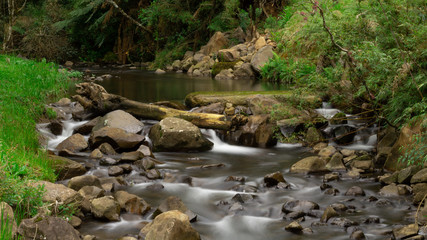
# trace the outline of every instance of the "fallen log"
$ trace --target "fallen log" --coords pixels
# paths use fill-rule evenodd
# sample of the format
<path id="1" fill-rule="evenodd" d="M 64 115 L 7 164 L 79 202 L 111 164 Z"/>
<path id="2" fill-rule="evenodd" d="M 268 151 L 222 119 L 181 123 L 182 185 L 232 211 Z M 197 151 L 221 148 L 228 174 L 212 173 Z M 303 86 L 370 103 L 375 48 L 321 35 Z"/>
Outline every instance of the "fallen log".
<path id="1" fill-rule="evenodd" d="M 177 117 L 191 122 L 197 126 L 203 128 L 225 130 L 229 130 L 233 125 L 231 120 L 227 120 L 225 116 L 220 114 L 198 113 L 189 112 L 161 106 L 134 101 L 118 95 L 110 94 L 101 86 L 97 84 L 84 82 L 84 83 L 76 84 L 76 92 L 78 95 L 72 97 L 88 110 L 98 115 L 102 115 L 115 110 L 121 109 L 139 118 L 155 120 L 161 120 L 168 117 Z"/>

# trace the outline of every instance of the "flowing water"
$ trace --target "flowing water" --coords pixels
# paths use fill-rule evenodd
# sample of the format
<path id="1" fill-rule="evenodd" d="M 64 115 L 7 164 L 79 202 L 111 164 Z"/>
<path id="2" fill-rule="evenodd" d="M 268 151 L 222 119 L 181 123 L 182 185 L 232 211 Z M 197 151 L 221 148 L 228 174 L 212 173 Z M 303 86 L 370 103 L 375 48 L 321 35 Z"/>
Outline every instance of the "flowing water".
<path id="1" fill-rule="evenodd" d="M 165 174 L 178 180 L 172 183 L 161 180 L 147 182 L 135 171 L 124 177 L 129 183 L 125 190 L 141 197 L 152 206 L 152 210 L 144 216 L 123 213 L 119 222 L 104 222 L 94 219 L 87 219 L 79 230 L 83 234 L 95 235 L 100 239 L 117 239 L 127 234 L 136 235 L 145 223 L 151 221 L 151 214 L 161 201 L 170 196 L 179 196 L 188 208 L 197 214 L 197 221 L 192 224 L 204 240 L 253 240 L 286 239 L 349 239 L 349 235 L 344 228 L 337 226 L 318 226 L 312 223 L 318 222 L 319 218 L 306 216 L 301 225 L 313 229 L 313 234 L 295 235 L 283 229 L 291 221 L 283 218 L 282 205 L 287 201 L 293 199 L 314 201 L 320 205 L 321 212 L 332 203 L 344 203 L 350 210 L 343 212 L 341 216 L 358 222 L 368 239 L 384 239 L 395 224 L 410 224 L 414 209 L 410 204 L 410 199 L 403 197 L 392 198 L 380 196 L 378 192 L 381 186 L 373 177 L 366 177 L 359 180 L 345 179 L 328 183 L 340 191 L 336 196 L 326 195 L 321 191 L 322 176 L 294 174 L 289 173 L 290 166 L 300 159 L 313 155 L 310 150 L 299 145 L 279 144 L 275 148 L 263 149 L 229 145 L 218 138 L 213 130 L 203 130 L 204 134 L 215 144 L 211 151 L 200 153 L 155 153 L 155 157 L 164 163 L 156 166 Z M 266 188 L 263 183 L 263 176 L 278 171 L 282 172 L 287 182 L 291 185 L 291 189 L 282 189 Z M 360 136 L 350 148 L 369 150 L 373 148 L 375 131 L 371 128 Z M 73 128 L 84 123 L 65 120 L 66 129 L 61 136 L 55 137 L 51 136 L 48 147 L 52 149 L 61 141 L 71 135 Z M 162 75 L 163 80 L 156 76 L 153 81 L 179 81 L 183 78 L 188 80 L 190 86 L 182 86 L 188 90 L 203 90 L 193 88 L 195 79 L 183 75 L 174 80 L 167 79 L 169 75 Z M 367 194 L 363 197 L 355 197 L 343 196 L 347 189 L 355 185 L 362 187 Z M 139 83 L 128 87 L 124 86 L 120 89 L 131 89 L 134 93 L 147 91 L 148 84 Z M 88 173 L 108 177 L 106 168 L 95 163 L 94 169 Z M 253 199 L 239 204 L 232 198 L 237 194 L 251 194 Z M 158 100 L 183 99 L 181 95 L 164 96 L 154 95 L 149 97 Z M 380 217 L 380 223 L 364 224 L 364 219 L 374 216 Z M 244 183 L 224 180 L 229 176 L 241 176 L 245 178 Z M 202 169 L 194 166 L 223 163 L 225 166 Z M 324 106 L 319 112 L 326 115 L 339 110 Z M 128 72 L 120 76 L 120 82 L 115 84 L 125 84 Z M 104 82 L 108 91 L 124 94 L 119 88 L 114 91 Z M 84 163 L 91 161 L 83 157 L 74 159 Z M 145 121 L 146 126 L 153 125 L 154 121 Z M 373 196 L 381 200 L 382 204 L 372 200 Z M 238 89 L 245 90 L 243 86 Z M 354 125 L 359 123 L 349 122 Z"/>

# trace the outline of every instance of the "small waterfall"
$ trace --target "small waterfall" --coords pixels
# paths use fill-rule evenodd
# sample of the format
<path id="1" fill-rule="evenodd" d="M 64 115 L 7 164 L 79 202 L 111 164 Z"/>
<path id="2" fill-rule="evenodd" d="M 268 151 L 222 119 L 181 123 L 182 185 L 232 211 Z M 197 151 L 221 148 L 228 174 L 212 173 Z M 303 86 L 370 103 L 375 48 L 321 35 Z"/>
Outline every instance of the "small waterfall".
<path id="1" fill-rule="evenodd" d="M 212 142 L 214 143 L 214 148 L 213 146 L 212 152 L 221 153 L 227 153 L 234 154 L 238 153 L 239 154 L 250 155 L 255 154 L 260 152 L 260 149 L 251 147 L 247 147 L 241 146 L 231 145 L 225 142 L 224 142 L 217 136 L 215 131 L 211 129 L 202 129 L 202 133 Z"/>
<path id="2" fill-rule="evenodd" d="M 51 133 L 47 128 L 48 124 L 44 123 L 45 124 L 38 124 L 37 127 L 38 131 L 43 134 L 43 135 L 48 137 L 48 142 L 47 147 L 49 150 L 53 150 L 63 141 L 72 135 L 74 130 L 78 127 L 79 127 L 88 122 L 89 121 L 75 121 L 71 119 L 67 120 L 62 121 L 63 126 L 63 130 L 61 135 L 56 136 Z M 85 136 L 86 140 L 88 139 L 88 136 Z"/>

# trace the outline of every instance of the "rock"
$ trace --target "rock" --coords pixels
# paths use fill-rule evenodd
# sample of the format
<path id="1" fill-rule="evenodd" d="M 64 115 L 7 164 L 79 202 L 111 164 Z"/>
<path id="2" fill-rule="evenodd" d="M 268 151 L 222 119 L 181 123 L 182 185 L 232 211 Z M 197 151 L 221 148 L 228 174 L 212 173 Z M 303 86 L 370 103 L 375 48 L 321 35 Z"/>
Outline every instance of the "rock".
<path id="1" fill-rule="evenodd" d="M 5 202 L 1 202 L 0 205 L 1 228 L 1 233 L 2 233 L 0 237 L 5 237 L 3 234 L 6 232 L 5 227 L 8 227 L 10 232 L 10 236 L 14 237 L 16 235 L 17 231 L 17 225 L 15 219 L 13 210 L 11 206 L 10 206 Z"/>
<path id="2" fill-rule="evenodd" d="M 405 168 L 398 172 L 397 182 L 401 184 L 409 184 L 411 179 L 420 169 L 420 167 L 416 166 L 412 166 Z M 427 173 L 426 175 L 426 181 L 427 179 Z"/>
<path id="3" fill-rule="evenodd" d="M 205 54 L 199 51 L 198 53 L 197 51 L 193 57 L 193 59 L 196 65 L 198 64 L 196 63 L 200 63 L 206 56 Z"/>
<path id="4" fill-rule="evenodd" d="M 319 205 L 316 203 L 311 201 L 303 200 L 288 200 L 282 207 L 282 212 L 287 213 L 300 211 L 306 213 L 310 212 L 311 210 L 315 210 L 319 209 Z"/>
<path id="5" fill-rule="evenodd" d="M 55 173 L 57 176 L 57 180 L 62 180 L 67 179 L 85 174 L 87 171 L 85 167 L 81 164 L 77 162 L 71 160 L 67 158 L 62 157 L 53 155 L 49 155 L 49 160 L 53 169 L 54 169 Z"/>
<path id="6" fill-rule="evenodd" d="M 327 158 L 332 156 L 333 154 L 337 152 L 337 151 L 334 146 L 329 146 L 325 148 L 320 150 L 319 154 L 317 154 L 321 157 Z"/>
<path id="7" fill-rule="evenodd" d="M 31 183 L 31 186 L 36 187 L 43 186 L 45 192 L 44 193 L 42 197 L 43 202 L 59 204 L 60 205 L 74 204 L 77 208 L 79 202 L 82 198 L 78 192 L 61 184 L 56 184 L 49 182 L 43 181 L 39 181 L 37 182 Z"/>
<path id="8" fill-rule="evenodd" d="M 411 184 L 413 191 L 413 203 L 417 205 L 419 204 L 427 193 L 427 183 L 420 183 L 412 185 Z"/>
<path id="9" fill-rule="evenodd" d="M 95 186 L 83 186 L 78 192 L 84 199 L 91 200 L 96 198 L 100 198 L 105 196 L 105 190 Z"/>
<path id="10" fill-rule="evenodd" d="M 255 147 L 271 147 L 277 144 L 277 140 L 274 136 L 273 124 L 269 123 L 268 118 L 270 117 L 267 115 L 257 115 L 248 117 L 248 121 L 241 129 L 240 136 L 236 137 L 238 140 L 238 144 L 241 145 Z"/>
<path id="11" fill-rule="evenodd" d="M 153 158 L 148 157 L 144 157 L 144 159 L 136 162 L 135 163 L 136 166 L 146 171 L 151 169 L 155 168 L 155 162 L 151 159 Z"/>
<path id="12" fill-rule="evenodd" d="M 311 127 L 307 130 L 306 135 L 306 139 L 305 137 L 306 142 L 310 145 L 313 145 L 318 143 L 322 141 L 323 141 L 323 137 L 321 133 L 318 129 L 314 127 Z"/>
<path id="13" fill-rule="evenodd" d="M 379 168 L 383 168 L 387 158 L 388 158 L 391 153 L 392 148 L 390 147 L 384 147 L 382 148 L 377 148 L 377 154 L 375 157 L 374 161 L 375 167 Z"/>
<path id="14" fill-rule="evenodd" d="M 176 71 L 180 70 L 181 68 L 181 61 L 179 60 L 175 60 L 172 65 L 173 70 Z"/>
<path id="15" fill-rule="evenodd" d="M 90 155 L 90 158 L 93 159 L 99 159 L 103 158 L 103 154 L 102 153 L 99 149 L 96 149 L 92 151 Z"/>
<path id="16" fill-rule="evenodd" d="M 345 157 L 351 156 L 355 154 L 355 150 L 346 149 L 342 149 L 341 152 L 341 154 Z"/>
<path id="17" fill-rule="evenodd" d="M 187 169 L 203 169 L 218 168 L 225 167 L 225 164 L 219 163 L 215 164 L 200 165 L 187 167 L 185 168 Z"/>
<path id="18" fill-rule="evenodd" d="M 40 240 L 44 239 L 53 240 L 80 240 L 79 232 L 72 227 L 68 222 L 61 218 L 57 217 L 49 216 L 50 217 L 35 217 L 31 219 L 24 219 L 19 226 L 18 233 L 25 239 L 35 239 Z"/>
<path id="19" fill-rule="evenodd" d="M 273 47 L 271 46 L 264 46 L 257 52 L 256 52 L 252 58 L 251 63 L 252 68 L 258 73 L 260 73 L 261 67 L 263 66 L 274 56 L 273 51 Z"/>
<path id="20" fill-rule="evenodd" d="M 347 210 L 348 208 L 347 206 L 342 203 L 333 203 L 335 204 L 331 204 L 330 207 L 332 207 L 335 211 L 339 211 L 342 212 Z"/>
<path id="21" fill-rule="evenodd" d="M 95 148 L 103 143 L 109 142 L 114 148 L 118 148 L 122 150 L 134 149 L 140 145 L 144 140 L 144 136 L 132 133 L 127 132 L 122 129 L 110 127 L 107 126 L 99 130 L 92 132 L 89 139 L 89 142 L 92 147 Z"/>
<path id="22" fill-rule="evenodd" d="M 187 215 L 190 222 L 193 222 L 197 220 L 197 215 L 195 214 L 185 206 L 181 199 L 175 196 L 170 196 L 162 202 L 158 208 L 157 208 L 153 214 L 153 218 L 163 213 L 173 210 L 177 210 Z"/>
<path id="23" fill-rule="evenodd" d="M 266 42 L 265 38 L 263 37 L 261 37 L 257 39 L 254 46 L 255 46 L 255 49 L 258 50 L 262 48 L 267 45 Z"/>
<path id="24" fill-rule="evenodd" d="M 350 188 L 346 191 L 345 196 L 364 196 L 366 195 L 364 191 L 361 187 L 358 186 L 354 186 Z"/>
<path id="25" fill-rule="evenodd" d="M 111 197 L 107 196 L 91 200 L 91 211 L 95 218 L 107 219 L 110 221 L 119 221 L 120 219 L 120 207 L 118 203 Z"/>
<path id="26" fill-rule="evenodd" d="M 64 150 L 68 150 L 72 152 L 79 152 L 86 149 L 88 146 L 88 144 L 85 139 L 83 135 L 79 134 L 74 134 L 63 141 L 55 148 L 59 151 Z"/>
<path id="27" fill-rule="evenodd" d="M 50 122 L 47 126 L 47 127 L 50 131 L 52 134 L 57 135 L 61 135 L 63 130 L 63 126 L 61 122 L 57 120 L 54 120 Z"/>
<path id="28" fill-rule="evenodd" d="M 103 154 L 110 155 L 117 155 L 117 154 L 113 147 L 108 143 L 102 143 L 98 148 Z"/>
<path id="29" fill-rule="evenodd" d="M 419 171 L 414 175 L 413 176 L 411 179 L 410 183 L 412 184 L 423 183 L 427 183 L 427 168 L 425 168 Z"/>
<path id="30" fill-rule="evenodd" d="M 330 121 L 330 124 L 334 125 L 338 125 L 347 124 L 347 121 L 346 114 L 342 112 L 338 112 L 340 113 L 336 113 L 329 121 Z"/>
<path id="31" fill-rule="evenodd" d="M 408 194 L 412 193 L 412 189 L 409 186 L 401 184 L 399 186 L 393 183 L 391 184 L 386 186 L 381 189 L 380 192 L 381 195 L 390 196 L 408 195 Z"/>
<path id="32" fill-rule="evenodd" d="M 119 176 L 123 174 L 124 172 L 123 168 L 122 168 L 118 166 L 112 166 L 108 168 L 108 175 L 111 176 Z"/>
<path id="33" fill-rule="evenodd" d="M 342 161 L 343 159 L 343 155 L 342 155 L 338 152 L 337 152 L 333 154 L 331 160 L 326 164 L 326 168 L 329 170 L 334 171 L 345 171 L 346 169 Z"/>
<path id="34" fill-rule="evenodd" d="M 141 198 L 133 194 L 128 193 L 124 191 L 119 191 L 114 194 L 115 198 L 118 202 L 121 208 L 125 210 L 130 213 L 138 214 L 143 215 L 148 212 L 151 208 L 150 205 Z"/>
<path id="35" fill-rule="evenodd" d="M 269 187 L 277 186 L 278 183 L 283 182 L 281 183 L 286 183 L 285 179 L 284 178 L 282 173 L 278 171 L 277 172 L 271 173 L 264 176 L 264 182 L 268 188 Z"/>
<path id="36" fill-rule="evenodd" d="M 68 187 L 74 190 L 79 191 L 82 187 L 87 186 L 95 186 L 101 188 L 102 188 L 101 183 L 98 177 L 91 175 L 86 175 L 82 176 L 72 177 L 68 183 Z"/>
<path id="37" fill-rule="evenodd" d="M 358 169 L 360 169 L 364 171 L 364 172 L 371 171 L 373 168 L 373 162 L 370 160 L 362 160 L 354 159 L 351 163 L 351 167 Z"/>
<path id="38" fill-rule="evenodd" d="M 155 169 L 152 169 L 148 170 L 145 174 L 145 176 L 149 179 L 153 180 L 156 179 L 160 179 L 162 178 L 162 174 L 158 171 L 160 170 Z"/>
<path id="39" fill-rule="evenodd" d="M 373 217 L 369 217 L 364 220 L 363 223 L 367 224 L 380 223 L 380 218 L 375 216 Z"/>
<path id="40" fill-rule="evenodd" d="M 401 130 L 397 141 L 393 144 L 392 149 L 384 165 L 384 169 L 392 171 L 402 169 L 406 167 L 406 162 L 399 161 L 399 157 L 402 156 L 403 152 L 401 149 L 407 149 L 410 144 L 412 143 L 414 134 L 418 134 L 425 133 L 427 130 L 426 126 L 427 121 L 425 117 L 421 117 L 414 121 L 410 122 L 405 126 Z"/>
<path id="41" fill-rule="evenodd" d="M 331 224 L 331 225 L 335 225 L 344 228 L 349 228 L 347 227 L 358 225 L 357 222 L 355 222 L 349 219 L 345 218 L 332 218 L 327 222 Z"/>
<path id="42" fill-rule="evenodd" d="M 250 110 L 253 114 L 254 115 L 270 114 L 272 110 L 276 110 L 277 112 L 278 107 L 279 107 L 285 111 L 289 111 L 289 109 L 274 98 L 267 96 L 259 94 L 258 95 L 252 96 L 246 99 L 246 102 Z"/>
<path id="43" fill-rule="evenodd" d="M 213 143 L 211 142 L 202 135 L 199 128 L 193 124 L 185 120 L 173 117 L 169 117 L 164 119 L 157 124 L 152 127 L 149 134 L 150 138 L 153 143 L 153 149 L 156 151 L 205 151 L 212 149 Z"/>
<path id="44" fill-rule="evenodd" d="M 255 77 L 255 74 L 252 68 L 250 63 L 243 63 L 239 68 L 235 69 L 233 73 L 236 80 L 237 79 L 251 79 Z"/>
<path id="45" fill-rule="evenodd" d="M 248 202 L 254 199 L 254 196 L 250 194 L 241 194 L 237 193 L 239 194 L 234 195 L 232 199 L 231 200 L 235 202 L 244 203 Z"/>
<path id="46" fill-rule="evenodd" d="M 330 206 L 326 208 L 320 220 L 321 222 L 325 222 L 326 223 L 330 218 L 339 216 L 339 214 Z"/>
<path id="47" fill-rule="evenodd" d="M 366 238 L 362 230 L 355 230 L 357 231 L 353 231 L 350 236 L 350 239 L 355 240 L 365 240 Z"/>
<path id="48" fill-rule="evenodd" d="M 313 146 L 313 150 L 316 152 L 320 152 L 320 151 L 328 146 L 328 144 L 323 142 L 319 143 Z"/>
<path id="49" fill-rule="evenodd" d="M 191 227 L 188 216 L 176 210 L 172 210 L 161 214 L 157 216 L 154 220 L 143 228 L 140 233 L 140 236 L 145 237 L 145 240 L 201 240 L 200 235 Z"/>
<path id="50" fill-rule="evenodd" d="M 82 220 L 79 218 L 75 216 L 71 216 L 68 220 L 69 223 L 72 227 L 76 228 L 80 227 L 81 223 L 82 225 Z"/>
<path id="51" fill-rule="evenodd" d="M 290 232 L 298 234 L 302 233 L 303 229 L 303 228 L 298 222 L 294 221 L 292 222 L 288 225 L 285 228 L 285 230 Z"/>
<path id="52" fill-rule="evenodd" d="M 158 74 L 164 74 L 167 72 L 161 69 L 158 69 L 153 73 Z"/>
<path id="53" fill-rule="evenodd" d="M 242 176 L 229 176 L 223 181 L 227 182 L 230 181 L 245 182 L 246 178 Z"/>
<path id="54" fill-rule="evenodd" d="M 99 119 L 98 123 L 94 126 L 92 131 L 97 131 L 103 128 L 108 126 L 110 127 L 122 129 L 130 133 L 138 133 L 143 129 L 144 125 L 143 123 L 134 117 L 130 114 L 122 110 L 116 110 L 106 114 L 106 115 Z"/>
<path id="55" fill-rule="evenodd" d="M 240 56 L 239 52 L 237 50 L 233 49 L 223 49 L 218 51 L 218 60 L 221 62 L 233 62 L 237 60 Z"/>
<path id="56" fill-rule="evenodd" d="M 224 80 L 232 80 L 234 77 L 233 70 L 231 69 L 225 69 L 223 70 L 222 70 L 215 76 L 215 80 L 219 81 Z"/>
<path id="57" fill-rule="evenodd" d="M 128 152 L 122 153 L 122 155 L 120 159 L 120 162 L 134 162 L 143 158 L 144 158 L 144 154 L 140 151 L 134 151 L 132 152 Z"/>
<path id="58" fill-rule="evenodd" d="M 76 128 L 73 133 L 80 133 L 82 135 L 87 135 L 91 133 L 93 128 L 98 122 L 101 117 L 96 117 L 88 122 Z"/>
<path id="59" fill-rule="evenodd" d="M 329 195 L 335 196 L 339 193 L 341 192 L 337 189 L 333 188 L 329 188 L 325 190 L 324 193 L 324 194 Z"/>
<path id="60" fill-rule="evenodd" d="M 335 128 L 333 128 L 332 132 L 335 138 L 335 142 L 339 144 L 343 144 L 343 145 L 352 143 L 355 135 L 356 135 L 356 128 L 349 126 L 339 126 Z"/>
<path id="61" fill-rule="evenodd" d="M 380 149 L 393 146 L 397 140 L 399 136 L 395 129 L 393 127 L 389 127 L 385 129 L 378 134 L 379 141 L 377 145 L 377 148 Z"/>
<path id="62" fill-rule="evenodd" d="M 116 160 L 112 158 L 106 157 L 107 158 L 102 158 L 99 162 L 100 165 L 103 166 L 109 166 L 117 164 L 117 160 Z"/>
<path id="63" fill-rule="evenodd" d="M 145 157 L 150 157 L 154 158 L 154 156 L 150 148 L 151 147 L 149 147 L 145 145 L 142 145 L 136 150 L 142 153 Z"/>
<path id="64" fill-rule="evenodd" d="M 397 180 L 399 172 L 395 172 L 392 174 L 386 174 L 382 176 L 379 177 L 379 181 L 384 185 L 388 185 L 393 183 L 397 183 Z"/>
<path id="65" fill-rule="evenodd" d="M 394 229 L 393 230 L 393 235 L 395 239 L 406 239 L 410 237 L 412 237 L 418 234 L 418 232 L 419 228 L 417 224 L 411 224 L 406 226 Z"/>
<path id="66" fill-rule="evenodd" d="M 118 188 L 120 188 L 127 185 L 126 181 L 121 177 L 120 176 L 118 177 L 110 177 L 100 178 L 100 180 L 102 187 L 105 191 L 107 191 L 111 192 Z"/>
<path id="67" fill-rule="evenodd" d="M 335 181 L 339 180 L 339 174 L 334 172 L 335 173 L 326 174 L 324 175 L 323 180 L 325 182 Z"/>
<path id="68" fill-rule="evenodd" d="M 328 172 L 329 171 L 325 166 L 325 162 L 320 158 L 316 156 L 311 156 L 313 157 L 308 157 L 301 160 L 300 160 L 291 166 L 290 171 L 292 173 L 303 173 L 307 174 L 314 173 Z"/>
<path id="69" fill-rule="evenodd" d="M 201 47 L 201 49 L 200 51 L 205 55 L 209 55 L 218 51 L 221 49 L 222 49 L 228 44 L 228 40 L 222 32 L 216 32 L 210 39 L 206 45 Z"/>

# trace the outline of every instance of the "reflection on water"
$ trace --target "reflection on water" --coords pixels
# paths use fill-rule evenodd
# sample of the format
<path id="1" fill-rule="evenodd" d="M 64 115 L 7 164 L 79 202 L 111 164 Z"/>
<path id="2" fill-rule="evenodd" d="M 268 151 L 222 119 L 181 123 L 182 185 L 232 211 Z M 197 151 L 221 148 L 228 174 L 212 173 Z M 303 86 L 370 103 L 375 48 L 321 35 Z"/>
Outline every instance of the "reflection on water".
<path id="1" fill-rule="evenodd" d="M 252 80 L 223 80 L 219 81 L 206 77 L 191 77 L 182 73 L 177 73 L 155 74 L 154 72 L 139 70 L 101 70 L 92 70 L 91 72 L 96 75 L 111 74 L 114 78 L 107 79 L 100 83 L 109 93 L 117 94 L 133 100 L 144 102 L 153 102 L 167 100 L 175 100 L 182 101 L 188 93 L 198 91 L 251 91 L 278 90 L 279 87 L 270 84 Z"/>

